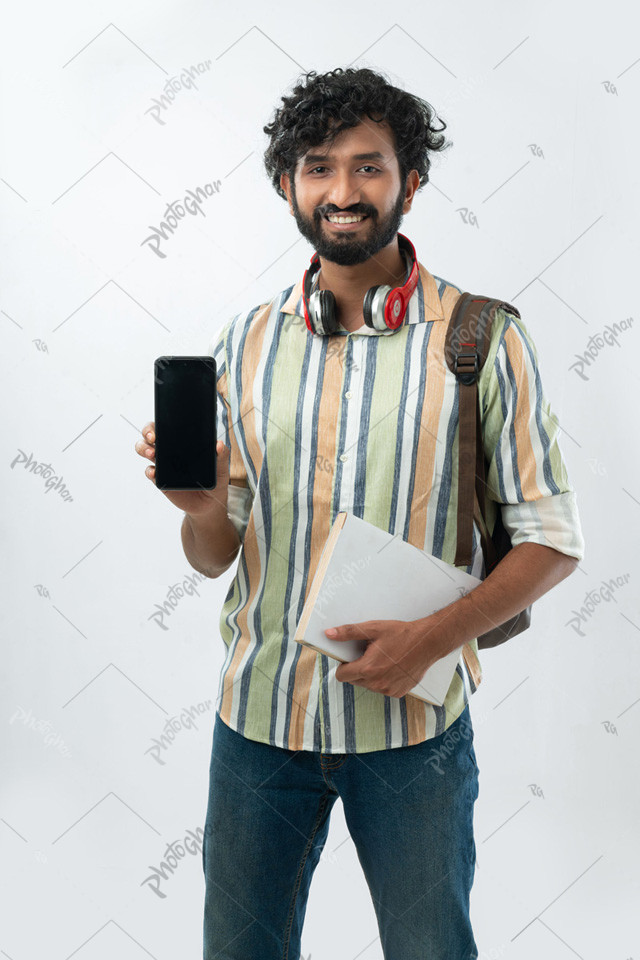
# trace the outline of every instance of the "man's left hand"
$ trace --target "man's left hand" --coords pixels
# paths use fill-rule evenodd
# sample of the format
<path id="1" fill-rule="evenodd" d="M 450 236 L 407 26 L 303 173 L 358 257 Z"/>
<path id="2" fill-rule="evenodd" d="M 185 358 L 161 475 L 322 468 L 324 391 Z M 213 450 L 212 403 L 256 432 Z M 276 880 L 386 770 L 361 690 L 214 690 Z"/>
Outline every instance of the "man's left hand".
<path id="1" fill-rule="evenodd" d="M 423 677 L 430 666 L 452 649 L 451 644 L 447 648 L 438 616 L 434 615 L 417 621 L 387 620 L 373 620 L 336 627 L 337 635 L 331 638 L 339 641 L 355 639 L 367 641 L 367 648 L 361 657 L 348 663 L 341 663 L 335 674 L 337 680 L 358 685 L 388 696 L 401 697 L 407 694 Z"/>

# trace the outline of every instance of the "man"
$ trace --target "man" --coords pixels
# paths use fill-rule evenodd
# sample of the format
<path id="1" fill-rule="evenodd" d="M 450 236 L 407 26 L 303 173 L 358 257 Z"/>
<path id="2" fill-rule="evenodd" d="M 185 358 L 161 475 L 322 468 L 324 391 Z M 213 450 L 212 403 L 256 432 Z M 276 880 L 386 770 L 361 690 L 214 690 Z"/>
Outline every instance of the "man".
<path id="1" fill-rule="evenodd" d="M 431 153 L 444 147 L 429 106 L 369 70 L 337 70 L 323 76 L 311 72 L 264 129 L 272 139 L 264 158 L 270 178 L 322 263 L 315 289 L 333 291 L 340 330 L 328 336 L 310 332 L 304 319 L 301 279 L 265 303 L 230 320 L 211 345 L 218 366 L 220 479 L 209 511 L 185 512 L 182 535 L 187 559 L 200 572 L 217 577 L 239 556 L 238 569 L 226 597 L 219 625 L 227 651 L 220 678 L 221 693 L 215 722 L 203 854 L 205 881 L 204 960 L 267 960 L 298 956 L 310 882 L 328 834 L 330 811 L 338 795 L 372 896 L 385 960 L 467 960 L 478 956 L 468 911 L 475 864 L 473 808 L 479 787 L 468 702 L 480 678 L 461 659 L 442 708 L 405 695 L 434 661 L 469 640 L 477 655 L 477 636 L 522 610 L 575 570 L 584 548 L 575 498 L 559 448 L 557 423 L 542 392 L 535 347 L 522 321 L 503 310 L 494 321 L 490 350 L 478 381 L 490 506 L 499 511 L 515 546 L 486 579 L 480 539 L 474 527 L 473 562 L 465 569 L 484 580 L 473 592 L 421 620 L 335 624 L 339 639 L 364 636 L 370 641 L 362 658 L 343 665 L 292 640 L 323 547 L 337 511 L 349 511 L 453 564 L 455 554 L 457 382 L 445 365 L 443 349 L 447 324 L 461 288 L 433 276 L 423 265 L 401 326 L 381 331 L 364 324 L 363 299 L 372 285 L 403 286 L 410 268 L 401 253 L 396 233 L 417 192 L 428 180 Z M 351 224 L 332 223 L 329 216 L 361 217 Z M 364 950 L 372 936 L 363 930 L 357 944 Z"/>

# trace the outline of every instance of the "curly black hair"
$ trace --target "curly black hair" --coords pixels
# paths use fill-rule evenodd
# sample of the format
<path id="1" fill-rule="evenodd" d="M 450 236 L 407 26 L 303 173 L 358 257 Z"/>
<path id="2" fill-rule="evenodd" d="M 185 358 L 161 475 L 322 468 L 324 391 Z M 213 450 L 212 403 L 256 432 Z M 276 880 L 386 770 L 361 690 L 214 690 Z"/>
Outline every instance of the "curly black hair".
<path id="1" fill-rule="evenodd" d="M 313 70 L 305 74 L 304 83 L 298 82 L 291 95 L 281 97 L 284 106 L 275 110 L 271 123 L 262 128 L 271 139 L 263 156 L 268 176 L 280 197 L 287 198 L 280 184 L 280 174 L 287 173 L 293 183 L 297 162 L 311 146 L 329 145 L 342 130 L 358 125 L 366 115 L 375 122 L 386 121 L 393 131 L 402 184 L 406 184 L 407 174 L 415 168 L 420 176 L 419 190 L 428 182 L 431 163 L 429 154 L 443 150 L 452 145 L 442 134 L 447 125 L 442 119 L 436 117 L 434 108 L 426 101 L 392 85 L 385 76 L 367 68 L 337 68 L 322 75 Z M 434 118 L 442 124 L 438 129 L 433 125 Z"/>

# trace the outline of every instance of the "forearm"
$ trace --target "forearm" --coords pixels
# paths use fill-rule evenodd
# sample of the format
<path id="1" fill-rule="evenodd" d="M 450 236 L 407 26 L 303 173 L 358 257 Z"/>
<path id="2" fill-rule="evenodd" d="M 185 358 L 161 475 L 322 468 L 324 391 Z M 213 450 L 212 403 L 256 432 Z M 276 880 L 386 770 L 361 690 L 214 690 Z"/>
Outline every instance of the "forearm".
<path id="1" fill-rule="evenodd" d="M 514 616 L 539 598 L 568 576 L 575 569 L 578 561 L 549 547 L 527 541 L 511 549 L 489 575 L 469 593 L 438 611 L 439 618 L 446 626 L 442 632 L 447 649 L 444 654 L 477 637 Z M 415 622 L 431 628 L 433 622 L 427 625 L 429 616 Z"/>
<path id="2" fill-rule="evenodd" d="M 228 516 L 226 496 L 216 501 L 210 512 L 205 515 L 195 517 L 185 513 L 181 530 L 182 543 L 185 554 L 192 567 L 205 576 L 215 578 L 225 572 L 234 560 L 241 546 L 241 542 L 236 529 Z"/>

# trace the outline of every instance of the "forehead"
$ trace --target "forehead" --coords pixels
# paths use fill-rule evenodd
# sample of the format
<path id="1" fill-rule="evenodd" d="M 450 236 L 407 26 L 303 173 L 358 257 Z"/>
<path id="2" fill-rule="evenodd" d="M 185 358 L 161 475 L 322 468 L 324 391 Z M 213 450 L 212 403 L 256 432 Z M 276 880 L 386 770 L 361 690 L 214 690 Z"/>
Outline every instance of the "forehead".
<path id="1" fill-rule="evenodd" d="M 367 118 L 354 127 L 341 131 L 331 143 L 328 138 L 325 142 L 308 147 L 299 159 L 298 164 L 303 165 L 311 162 L 360 160 L 365 161 L 389 162 L 395 155 L 395 145 L 393 132 L 386 122 L 375 123 Z"/>

